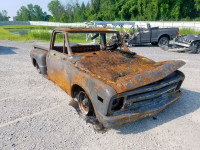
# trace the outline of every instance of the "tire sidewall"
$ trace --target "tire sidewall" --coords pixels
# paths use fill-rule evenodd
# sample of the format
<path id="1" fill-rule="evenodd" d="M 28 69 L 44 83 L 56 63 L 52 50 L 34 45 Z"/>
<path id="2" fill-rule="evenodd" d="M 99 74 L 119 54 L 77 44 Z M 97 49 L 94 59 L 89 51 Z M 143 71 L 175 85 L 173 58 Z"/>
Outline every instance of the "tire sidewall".
<path id="1" fill-rule="evenodd" d="M 161 47 L 166 47 L 167 45 L 167 48 L 169 44 L 169 40 L 168 37 L 161 37 L 159 40 L 158 45 Z M 166 44 L 163 44 L 163 40 L 166 41 Z"/>

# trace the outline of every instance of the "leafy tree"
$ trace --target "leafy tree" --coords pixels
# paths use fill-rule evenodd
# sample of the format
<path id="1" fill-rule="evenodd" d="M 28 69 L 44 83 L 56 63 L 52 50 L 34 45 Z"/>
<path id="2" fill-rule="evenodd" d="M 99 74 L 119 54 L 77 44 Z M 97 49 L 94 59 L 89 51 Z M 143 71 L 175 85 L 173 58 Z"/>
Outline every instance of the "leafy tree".
<path id="1" fill-rule="evenodd" d="M 86 7 L 84 2 L 82 2 L 80 10 L 81 17 L 79 18 L 81 18 L 80 21 L 81 22 L 82 22 L 86 21 L 85 10 L 86 12 Z"/>
<path id="2" fill-rule="evenodd" d="M 81 9 L 79 3 L 76 3 L 74 9 L 74 16 L 73 20 L 74 22 L 78 22 L 82 20 L 81 17 L 81 13 L 82 15 Z"/>
<path id="3" fill-rule="evenodd" d="M 74 6 L 71 4 L 67 3 L 66 8 L 65 6 L 66 13 L 68 20 L 68 22 L 73 22 L 74 10 Z"/>
<path id="4" fill-rule="evenodd" d="M 66 13 L 63 13 L 60 19 L 61 22 L 65 23 L 69 22 L 68 21 Z"/>
<path id="5" fill-rule="evenodd" d="M 200 20 L 200 0 L 167 0 L 90 0 L 85 6 L 85 3 L 78 3 L 78 0 L 74 3 L 61 4 L 59 0 L 53 0 L 48 4 L 48 8 L 52 15 L 51 17 L 45 13 L 43 13 L 41 8 L 37 5 L 33 6 L 34 5 L 30 4 L 26 7 L 22 6 L 18 12 L 18 20 L 46 20 L 60 22 L 82 22 L 94 20 L 114 21 L 123 20 L 139 20 L 143 21 L 148 20 L 148 21 L 161 20 L 165 21 L 172 20 Z"/>
<path id="6" fill-rule="evenodd" d="M 47 13 L 42 11 L 42 8 L 38 5 L 36 5 L 28 4 L 27 7 L 23 6 L 17 11 L 17 20 L 22 21 L 46 21 Z"/>
<path id="7" fill-rule="evenodd" d="M 34 8 L 34 14 L 35 20 L 45 20 L 46 15 L 47 14 L 43 12 L 41 7 L 39 5 L 35 5 Z"/>
<path id="8" fill-rule="evenodd" d="M 8 14 L 6 10 L 2 10 L 1 12 L 0 10 L 0 21 L 8 21 L 8 17 L 9 18 L 7 14 Z"/>
<path id="9" fill-rule="evenodd" d="M 61 17 L 62 17 L 63 13 L 65 13 L 65 11 L 64 7 L 60 2 L 59 0 L 55 0 L 51 1 L 48 5 L 48 10 L 50 11 L 53 16 L 52 15 L 53 19 L 52 21 L 59 22 Z"/>
<path id="10" fill-rule="evenodd" d="M 194 0 L 194 4 L 196 5 L 194 5 L 196 10 L 199 11 L 200 11 L 200 0 Z"/>
<path id="11" fill-rule="evenodd" d="M 24 6 L 22 6 L 17 12 L 17 20 L 20 21 L 29 21 L 30 20 L 29 13 L 28 9 Z"/>

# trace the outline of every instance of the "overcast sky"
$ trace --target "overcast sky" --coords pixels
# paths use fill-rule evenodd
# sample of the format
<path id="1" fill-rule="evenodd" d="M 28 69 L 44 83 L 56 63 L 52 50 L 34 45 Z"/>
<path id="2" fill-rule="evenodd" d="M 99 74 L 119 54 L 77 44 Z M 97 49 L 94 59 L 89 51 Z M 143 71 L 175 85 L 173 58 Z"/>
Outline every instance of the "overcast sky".
<path id="1" fill-rule="evenodd" d="M 45 11 L 49 13 L 48 10 L 47 6 L 48 4 L 51 0 L 0 0 L 0 11 L 3 10 L 7 10 L 8 12 L 8 16 L 12 17 L 17 15 L 16 14 L 16 13 L 22 5 L 26 6 L 31 3 L 35 5 L 37 4 L 38 5 L 41 7 L 42 7 L 43 11 Z M 64 4 L 68 2 L 76 2 L 77 0 L 64 0 L 60 0 L 60 2 Z M 84 1 L 86 3 L 90 0 L 78 0 L 79 2 L 82 3 Z"/>

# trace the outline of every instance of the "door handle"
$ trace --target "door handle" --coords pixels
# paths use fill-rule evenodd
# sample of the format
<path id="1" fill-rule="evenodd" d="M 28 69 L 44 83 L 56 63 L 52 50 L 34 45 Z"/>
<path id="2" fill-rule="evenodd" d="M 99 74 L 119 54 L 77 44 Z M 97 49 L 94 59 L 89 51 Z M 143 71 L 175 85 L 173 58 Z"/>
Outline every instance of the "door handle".
<path id="1" fill-rule="evenodd" d="M 51 51 L 50 55 L 55 56 L 56 56 L 56 54 L 52 52 Z"/>

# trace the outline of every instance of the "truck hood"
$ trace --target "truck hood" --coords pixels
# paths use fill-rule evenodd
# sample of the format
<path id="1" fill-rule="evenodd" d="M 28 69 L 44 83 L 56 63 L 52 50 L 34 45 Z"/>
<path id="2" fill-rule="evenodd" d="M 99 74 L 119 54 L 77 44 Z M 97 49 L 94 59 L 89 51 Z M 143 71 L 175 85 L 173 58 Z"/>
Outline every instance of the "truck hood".
<path id="1" fill-rule="evenodd" d="M 117 93 L 121 93 L 150 84 L 157 81 L 162 79 L 169 75 L 185 64 L 185 62 L 181 61 L 171 61 L 155 62 L 151 60 L 141 56 L 134 54 L 127 53 L 123 53 L 118 51 L 108 52 L 110 51 L 98 51 L 100 52 L 79 54 L 76 55 L 78 59 L 74 63 L 76 67 L 81 70 L 88 73 L 92 76 L 104 82 L 115 89 Z"/>

